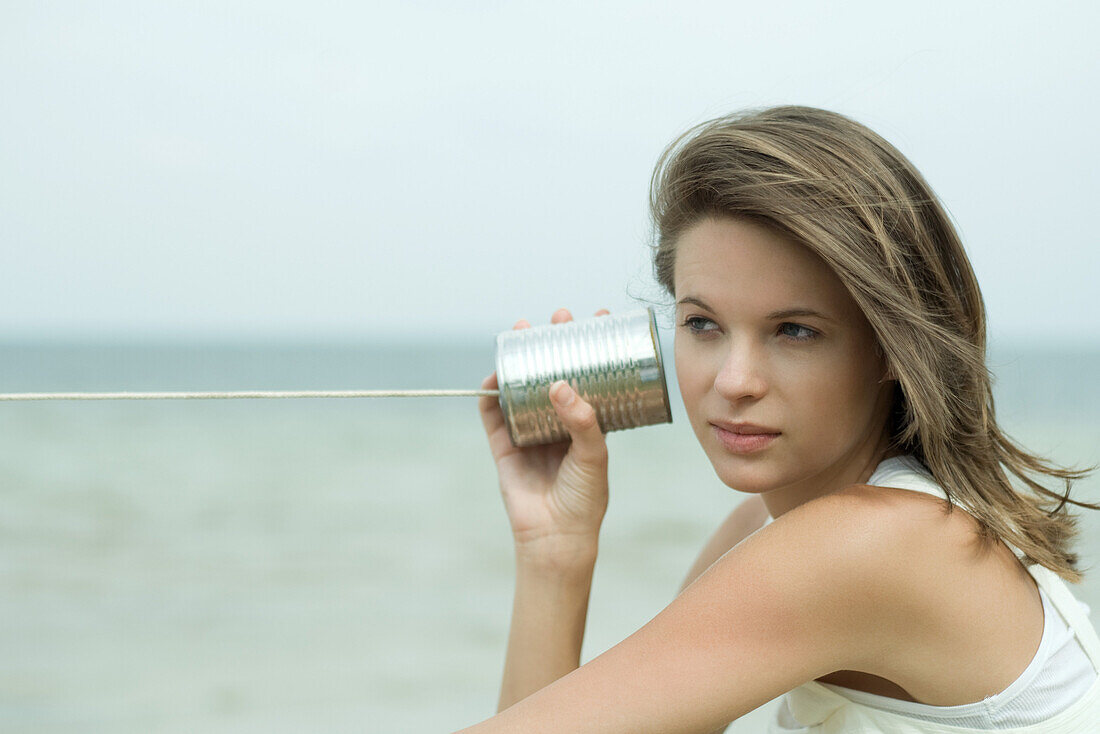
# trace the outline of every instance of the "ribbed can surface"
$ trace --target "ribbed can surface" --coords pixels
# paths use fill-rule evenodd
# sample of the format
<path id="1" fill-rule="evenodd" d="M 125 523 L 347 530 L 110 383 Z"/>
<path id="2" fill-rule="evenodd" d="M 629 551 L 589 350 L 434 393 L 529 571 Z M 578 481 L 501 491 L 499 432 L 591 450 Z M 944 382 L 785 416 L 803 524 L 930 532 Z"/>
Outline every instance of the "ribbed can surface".
<path id="1" fill-rule="evenodd" d="M 549 399 L 549 386 L 558 380 L 566 380 L 595 409 L 600 427 L 605 432 L 668 422 L 672 420 L 656 325 L 651 308 L 641 310 L 503 332 L 497 336 L 496 369 L 500 391 L 499 400 L 514 446 L 526 446 L 551 443 L 568 439 L 568 433 L 559 420 Z"/>

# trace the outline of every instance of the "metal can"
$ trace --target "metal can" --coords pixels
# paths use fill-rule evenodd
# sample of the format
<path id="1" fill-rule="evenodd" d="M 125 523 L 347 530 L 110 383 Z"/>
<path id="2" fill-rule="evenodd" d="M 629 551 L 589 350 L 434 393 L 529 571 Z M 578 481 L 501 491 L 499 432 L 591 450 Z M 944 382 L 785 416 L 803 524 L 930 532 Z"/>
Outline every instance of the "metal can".
<path id="1" fill-rule="evenodd" d="M 497 336 L 496 367 L 499 389 L 499 400 L 513 444 L 520 447 L 558 442 L 570 438 L 549 400 L 549 387 L 558 380 L 566 380 L 580 396 L 594 407 L 600 428 L 604 432 L 670 422 L 672 418 L 657 329 L 652 308 L 503 332 Z"/>

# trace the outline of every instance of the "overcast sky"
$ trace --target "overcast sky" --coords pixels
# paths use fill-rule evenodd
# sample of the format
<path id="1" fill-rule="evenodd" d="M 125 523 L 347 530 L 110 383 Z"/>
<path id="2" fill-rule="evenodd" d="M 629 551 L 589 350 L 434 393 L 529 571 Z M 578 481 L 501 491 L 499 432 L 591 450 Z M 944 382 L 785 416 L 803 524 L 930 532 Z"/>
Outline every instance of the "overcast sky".
<path id="1" fill-rule="evenodd" d="M 654 295 L 648 260 L 647 186 L 653 164 L 665 144 L 692 124 L 741 107 L 793 103 L 826 107 L 856 117 L 895 143 L 924 173 L 957 221 L 983 288 L 994 338 L 1100 345 L 1100 261 L 1096 220 L 1100 190 L 1098 7 L 1094 2 L 881 3 L 605 2 L 473 3 L 441 2 L 6 2 L 0 8 L 0 337 L 429 337 L 494 334 L 522 316 L 539 323 L 564 304 L 580 313 L 633 307 L 632 295 Z"/>

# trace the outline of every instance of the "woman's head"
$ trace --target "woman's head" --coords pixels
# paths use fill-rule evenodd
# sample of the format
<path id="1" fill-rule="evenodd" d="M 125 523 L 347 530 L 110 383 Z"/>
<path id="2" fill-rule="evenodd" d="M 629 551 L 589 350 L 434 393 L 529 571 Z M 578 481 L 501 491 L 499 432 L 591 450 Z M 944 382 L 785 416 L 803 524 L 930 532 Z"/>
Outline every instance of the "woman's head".
<path id="1" fill-rule="evenodd" d="M 782 512 L 831 488 L 821 483 L 856 482 L 865 469 L 888 449 L 886 425 L 895 390 L 869 324 L 834 272 L 811 250 L 769 229 L 742 219 L 708 216 L 685 230 L 678 239 L 674 282 L 676 297 L 676 374 L 691 425 L 721 479 L 730 486 L 746 492 L 770 492 L 769 508 Z"/>
<path id="2" fill-rule="evenodd" d="M 809 107 L 786 106 L 729 115 L 698 125 L 673 142 L 660 158 L 652 179 L 651 208 L 655 228 L 654 269 L 658 282 L 676 301 L 690 294 L 679 293 L 693 238 L 703 222 L 737 222 L 771 234 L 774 242 L 803 248 L 833 274 L 867 323 L 870 336 L 895 384 L 885 431 L 891 450 L 914 454 L 925 463 L 948 492 L 971 506 L 990 534 L 1005 538 L 1045 565 L 1072 578 L 1074 557 L 1064 547 L 1073 530 L 1073 519 L 1063 511 L 1071 480 L 1087 473 L 1059 469 L 1023 451 L 999 431 L 994 416 L 990 378 L 985 363 L 985 311 L 978 284 L 959 237 L 935 195 L 914 166 L 889 143 L 864 126 L 842 115 Z M 1047 474 L 1066 480 L 1066 495 L 1055 494 L 1024 476 L 1024 472 Z M 1020 477 L 1037 496 L 1026 502 L 1014 491 L 1001 465 Z M 1037 504 L 1050 498 L 1062 500 L 1051 513 L 1039 512 Z"/>
<path id="3" fill-rule="evenodd" d="M 756 223 L 808 248 L 831 268 L 866 318 L 900 385 L 891 428 L 896 447 L 923 456 L 921 425 L 941 435 L 955 425 L 981 419 L 984 377 L 985 315 L 979 288 L 961 243 L 937 199 L 913 165 L 886 141 L 860 124 L 838 114 L 808 107 L 780 107 L 720 118 L 690 130 L 665 151 L 654 175 L 651 202 L 657 237 L 654 264 L 658 281 L 674 297 L 677 246 L 682 234 L 705 217 L 727 217 Z"/>

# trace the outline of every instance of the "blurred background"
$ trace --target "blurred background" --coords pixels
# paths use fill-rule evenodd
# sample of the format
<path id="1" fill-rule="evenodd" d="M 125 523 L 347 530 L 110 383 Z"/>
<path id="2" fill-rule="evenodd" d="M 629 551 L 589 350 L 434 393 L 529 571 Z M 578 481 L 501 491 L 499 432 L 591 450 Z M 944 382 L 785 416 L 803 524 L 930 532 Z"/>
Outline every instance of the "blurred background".
<path id="1" fill-rule="evenodd" d="M 1098 191 L 1097 95 L 1100 61 L 1093 42 L 1100 15 L 1094 3 L 946 3 L 914 9 L 881 4 L 579 3 L 39 3 L 0 3 L 0 391 L 473 388 L 493 369 L 494 336 L 522 316 L 538 324 L 563 305 L 579 316 L 661 301 L 648 263 L 647 189 L 652 166 L 666 143 L 695 123 L 738 108 L 795 102 L 835 109 L 870 125 L 910 157 L 943 199 L 962 233 L 987 301 L 998 416 L 1009 433 L 1041 455 L 1078 468 L 1100 461 L 1100 314 L 1095 298 L 1100 252 L 1087 220 Z M 474 399 L 2 404 L 0 429 L 0 730 L 23 732 L 449 731 L 494 712 L 513 590 L 510 538 Z M 625 638 L 668 603 L 705 538 L 740 498 L 717 480 L 687 425 L 671 371 L 675 423 L 610 435 L 612 494 L 589 613 L 585 661 Z M 1074 593 L 1099 609 L 1100 513 L 1086 513 L 1079 548 L 1087 579 Z M 1100 502 L 1100 481 L 1094 476 L 1075 487 L 1075 496 Z M 767 706 L 732 726 L 730 732 L 758 731 Z M 673 347 L 668 315 L 661 317 L 663 348 Z"/>

